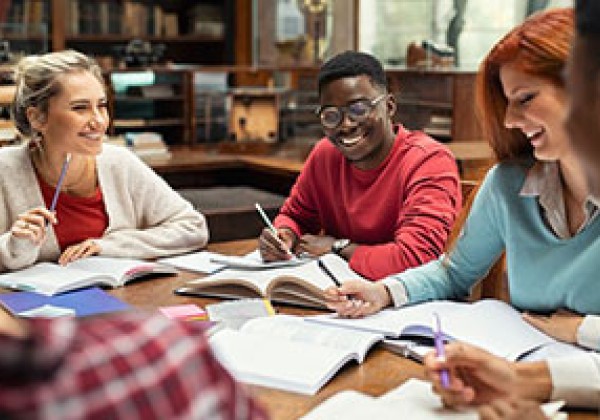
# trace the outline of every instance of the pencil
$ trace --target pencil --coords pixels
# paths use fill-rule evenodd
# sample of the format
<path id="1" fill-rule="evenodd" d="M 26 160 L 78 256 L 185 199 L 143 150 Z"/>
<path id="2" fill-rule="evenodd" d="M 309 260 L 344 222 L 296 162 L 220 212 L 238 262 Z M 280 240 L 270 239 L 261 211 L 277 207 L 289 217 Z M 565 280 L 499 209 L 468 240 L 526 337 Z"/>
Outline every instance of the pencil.
<path id="1" fill-rule="evenodd" d="M 326 266 L 321 259 L 317 259 L 317 263 L 319 267 L 334 283 L 337 287 L 340 287 L 341 285 L 340 281 L 336 278 L 333 274 Z"/>
<path id="2" fill-rule="evenodd" d="M 255 203 L 255 206 L 259 214 L 263 220 L 265 224 L 272 233 L 274 238 L 279 242 L 283 249 L 288 255 L 293 256 L 290 250 L 283 242 L 279 237 L 277 230 L 271 222 L 259 203 Z"/>
<path id="3" fill-rule="evenodd" d="M 62 168 L 56 187 L 55 191 L 49 210 L 51 212 L 55 211 L 58 199 L 61 189 L 67 170 L 69 163 L 71 159 L 71 154 L 67 152 Z"/>

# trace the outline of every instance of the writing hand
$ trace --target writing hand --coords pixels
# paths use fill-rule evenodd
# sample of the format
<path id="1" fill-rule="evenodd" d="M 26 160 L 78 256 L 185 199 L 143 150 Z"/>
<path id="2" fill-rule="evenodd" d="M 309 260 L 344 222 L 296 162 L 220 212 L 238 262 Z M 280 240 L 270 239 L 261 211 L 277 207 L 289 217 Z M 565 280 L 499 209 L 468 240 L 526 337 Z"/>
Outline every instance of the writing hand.
<path id="1" fill-rule="evenodd" d="M 335 311 L 341 316 L 351 318 L 356 318 L 361 317 L 375 313 L 388 306 L 392 303 L 391 297 L 386 287 L 380 283 L 373 283 L 360 280 L 352 280 L 343 282 L 341 287 L 331 287 L 325 290 L 325 294 L 326 304 L 328 308 Z"/>
<path id="2" fill-rule="evenodd" d="M 268 262 L 286 260 L 291 258 L 290 254 L 287 250 L 292 251 L 297 238 L 294 232 L 288 228 L 279 228 L 277 231 L 277 237 L 275 237 L 270 229 L 264 227 L 259 238 L 259 249 L 262 259 Z"/>
<path id="3" fill-rule="evenodd" d="M 78 244 L 68 247 L 62 254 L 59 258 L 58 263 L 61 265 L 65 265 L 76 260 L 98 254 L 101 252 L 101 248 L 94 240 L 88 239 Z"/>
<path id="4" fill-rule="evenodd" d="M 16 238 L 22 238 L 29 239 L 34 245 L 39 246 L 44 242 L 47 236 L 47 223 L 57 224 L 56 215 L 47 209 L 42 207 L 37 208 L 31 209 L 24 213 L 18 215 L 17 219 L 13 224 L 10 231 L 12 236 Z"/>
<path id="5" fill-rule="evenodd" d="M 565 310 L 560 310 L 549 316 L 536 315 L 528 313 L 523 313 L 523 319 L 530 324 L 548 335 L 556 339 L 564 342 L 576 344 L 577 342 L 577 332 L 582 322 L 584 317 L 578 314 Z"/>

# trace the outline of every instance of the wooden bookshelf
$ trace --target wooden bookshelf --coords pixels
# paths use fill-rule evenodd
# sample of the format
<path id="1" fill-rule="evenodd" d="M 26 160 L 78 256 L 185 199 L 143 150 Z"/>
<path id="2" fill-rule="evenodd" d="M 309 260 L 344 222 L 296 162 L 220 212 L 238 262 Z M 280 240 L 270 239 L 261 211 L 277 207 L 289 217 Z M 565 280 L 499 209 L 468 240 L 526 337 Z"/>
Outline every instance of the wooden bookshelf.
<path id="1" fill-rule="evenodd" d="M 124 47 L 132 38 L 166 46 L 162 61 L 197 64 L 234 64 L 234 38 L 229 34 L 235 34 L 236 14 L 236 0 L 204 0 L 200 1 L 168 0 L 0 0 L 0 25 L 0 38 L 15 42 L 16 49 L 22 49 L 23 41 L 34 41 L 43 42 L 45 48 L 55 51 L 71 48 L 99 57 L 113 56 L 115 67 L 118 63 L 116 47 Z M 46 24 L 47 31 L 36 30 L 41 24 Z M 24 51 L 28 54 L 41 51 Z"/>

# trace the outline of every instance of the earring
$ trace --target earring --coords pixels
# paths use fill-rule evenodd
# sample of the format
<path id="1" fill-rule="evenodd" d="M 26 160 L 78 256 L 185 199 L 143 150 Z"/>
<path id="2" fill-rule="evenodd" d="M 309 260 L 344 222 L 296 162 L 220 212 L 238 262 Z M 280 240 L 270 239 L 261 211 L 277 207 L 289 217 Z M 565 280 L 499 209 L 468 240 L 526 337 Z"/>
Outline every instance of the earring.
<path id="1" fill-rule="evenodd" d="M 30 142 L 39 152 L 43 152 L 44 148 L 43 141 L 43 137 L 42 133 L 38 131 L 34 131 L 31 137 Z"/>

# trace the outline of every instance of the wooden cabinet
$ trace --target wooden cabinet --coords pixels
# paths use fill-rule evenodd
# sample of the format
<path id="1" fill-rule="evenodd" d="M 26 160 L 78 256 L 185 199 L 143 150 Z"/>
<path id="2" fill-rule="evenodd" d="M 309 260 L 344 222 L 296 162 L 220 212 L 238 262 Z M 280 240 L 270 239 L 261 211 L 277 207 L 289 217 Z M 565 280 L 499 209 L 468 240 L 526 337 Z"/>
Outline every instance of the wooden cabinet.
<path id="1" fill-rule="evenodd" d="M 433 69 L 424 70 L 408 69 L 386 69 L 390 91 L 395 93 L 398 104 L 397 119 L 410 129 L 422 130 L 441 141 L 448 141 L 459 142 L 480 140 L 482 137 L 475 114 L 474 102 L 475 80 L 476 73 L 472 71 Z"/>

